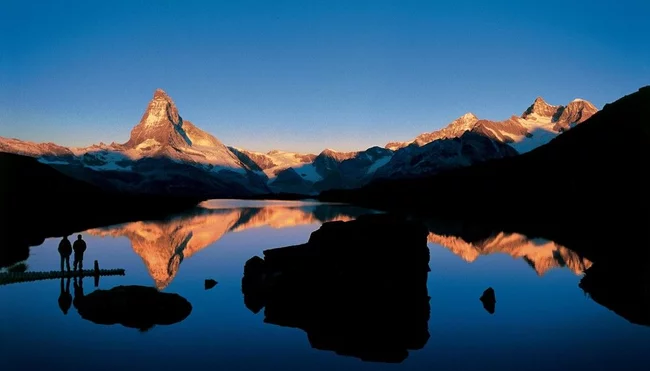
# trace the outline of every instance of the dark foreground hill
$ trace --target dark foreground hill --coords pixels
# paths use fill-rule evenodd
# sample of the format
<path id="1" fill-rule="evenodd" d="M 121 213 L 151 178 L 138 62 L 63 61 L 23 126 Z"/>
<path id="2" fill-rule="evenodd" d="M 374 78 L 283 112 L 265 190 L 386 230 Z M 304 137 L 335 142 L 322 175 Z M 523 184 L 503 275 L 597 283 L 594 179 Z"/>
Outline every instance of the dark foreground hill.
<path id="1" fill-rule="evenodd" d="M 0 228 L 3 238 L 0 248 L 0 266 L 17 261 L 22 260 L 21 256 L 28 254 L 26 246 L 41 244 L 45 237 L 59 236 L 97 226 L 142 219 L 156 218 L 197 205 L 201 200 L 193 198 L 168 197 L 103 191 L 93 185 L 69 177 L 47 165 L 40 163 L 35 158 L 0 152 Z"/>
<path id="2" fill-rule="evenodd" d="M 549 143 L 523 155 L 491 161 L 425 178 L 377 182 L 356 190 L 339 190 L 323 192 L 319 198 L 325 201 L 347 202 L 395 211 L 469 221 L 486 225 L 488 229 L 512 230 L 545 237 L 567 244 L 580 244 L 579 249 L 597 259 L 608 246 L 618 252 L 630 248 L 648 253 L 648 170 L 650 151 L 650 85 L 609 104 L 582 124 L 560 135 Z M 594 232 L 612 231 L 605 240 Z"/>

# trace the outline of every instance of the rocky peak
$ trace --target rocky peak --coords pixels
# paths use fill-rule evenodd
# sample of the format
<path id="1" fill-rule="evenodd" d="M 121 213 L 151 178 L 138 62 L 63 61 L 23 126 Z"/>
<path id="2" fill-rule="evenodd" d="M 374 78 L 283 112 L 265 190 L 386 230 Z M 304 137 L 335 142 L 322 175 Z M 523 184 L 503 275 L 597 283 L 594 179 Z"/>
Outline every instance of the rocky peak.
<path id="1" fill-rule="evenodd" d="M 175 147 L 190 146 L 192 143 L 183 129 L 183 120 L 179 113 L 175 104 L 169 95 L 163 89 L 156 89 L 152 99 L 149 103 L 139 123 L 132 129 L 129 141 L 124 145 L 130 148 L 136 148 L 141 145 L 145 145 L 148 148 L 159 146 L 170 145 Z"/>
<path id="2" fill-rule="evenodd" d="M 587 101 L 582 99 L 575 99 L 562 109 L 561 113 L 558 115 L 554 129 L 558 131 L 568 129 L 573 125 L 578 124 L 583 122 L 599 111 L 594 105 Z"/>
<path id="3" fill-rule="evenodd" d="M 521 117 L 525 119 L 535 114 L 539 116 L 548 117 L 553 117 L 558 111 L 563 106 L 554 106 L 547 103 L 543 98 L 538 96 L 535 100 L 532 105 L 528 107 Z"/>

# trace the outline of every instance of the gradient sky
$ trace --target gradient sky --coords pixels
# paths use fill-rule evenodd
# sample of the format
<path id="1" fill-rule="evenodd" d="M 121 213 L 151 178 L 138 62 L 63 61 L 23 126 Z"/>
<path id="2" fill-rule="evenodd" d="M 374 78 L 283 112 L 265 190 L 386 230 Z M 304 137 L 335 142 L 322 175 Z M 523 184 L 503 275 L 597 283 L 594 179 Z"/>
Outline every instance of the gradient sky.
<path id="1" fill-rule="evenodd" d="M 276 149 L 317 152 L 326 147 L 341 150 L 361 149 L 395 140 L 408 140 L 421 132 L 436 130 L 467 111 L 489 119 L 503 119 L 522 112 L 539 95 L 552 104 L 565 104 L 577 97 L 588 99 L 599 107 L 650 83 L 650 1 L 628 1 L 468 1 L 298 1 L 56 1 L 3 1 L 0 5 L 0 136 L 78 146 L 101 142 L 126 142 L 131 128 L 138 122 L 157 87 L 166 90 L 175 101 L 183 117 L 230 145 L 261 151 Z"/>

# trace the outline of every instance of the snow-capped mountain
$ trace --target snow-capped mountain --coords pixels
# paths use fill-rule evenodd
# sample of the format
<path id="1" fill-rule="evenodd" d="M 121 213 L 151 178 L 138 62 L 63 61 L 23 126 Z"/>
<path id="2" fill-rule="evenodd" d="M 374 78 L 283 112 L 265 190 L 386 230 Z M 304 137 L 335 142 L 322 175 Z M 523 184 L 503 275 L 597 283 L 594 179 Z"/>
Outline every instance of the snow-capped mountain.
<path id="1" fill-rule="evenodd" d="M 34 143 L 0 137 L 0 150 L 37 157 L 39 161 L 51 165 L 67 175 L 93 183 L 107 189 L 117 189 L 138 192 L 174 194 L 204 195 L 208 197 L 226 197 L 245 196 L 269 191 L 266 185 L 266 177 L 250 168 L 215 137 L 203 131 L 181 117 L 172 99 L 162 89 L 157 89 L 140 121 L 131 131 L 130 139 L 124 144 L 112 143 L 107 145 L 103 143 L 82 148 L 67 148 L 48 143 Z"/>
<path id="2" fill-rule="evenodd" d="M 548 142 L 559 134 L 575 125 L 583 122 L 598 111 L 594 105 L 584 99 L 575 99 L 566 106 L 556 106 L 546 103 L 541 97 L 537 97 L 531 106 L 526 109 L 521 116 L 514 116 L 502 121 L 495 121 L 480 119 L 470 112 L 460 117 L 441 130 L 419 135 L 413 140 L 405 142 L 391 142 L 386 145 L 387 149 L 396 150 L 412 145 L 423 146 L 433 141 L 441 139 L 457 138 L 469 131 L 477 133 L 499 142 L 508 144 L 520 153 L 527 152 Z"/>
<path id="3" fill-rule="evenodd" d="M 590 103 L 579 98 L 564 106 L 552 106 L 539 97 L 520 115 L 501 121 L 484 120 L 469 112 L 440 130 L 422 134 L 407 142 L 390 142 L 385 148 L 373 147 L 358 152 L 341 152 L 327 148 L 317 155 L 275 150 L 263 153 L 225 145 L 215 137 L 182 118 L 172 99 L 162 89 L 157 89 L 138 124 L 132 129 L 129 140 L 125 143 L 99 144 L 81 148 L 67 148 L 51 143 L 35 143 L 0 137 L 0 151 L 16 153 L 36 157 L 70 176 L 87 181 L 105 188 L 157 193 L 203 195 L 207 197 L 239 197 L 272 192 L 312 194 L 335 188 L 358 188 L 378 178 L 412 177 L 433 174 L 444 170 L 471 165 L 482 161 L 511 156 L 528 151 L 549 141 L 560 133 L 584 121 L 598 110 Z"/>

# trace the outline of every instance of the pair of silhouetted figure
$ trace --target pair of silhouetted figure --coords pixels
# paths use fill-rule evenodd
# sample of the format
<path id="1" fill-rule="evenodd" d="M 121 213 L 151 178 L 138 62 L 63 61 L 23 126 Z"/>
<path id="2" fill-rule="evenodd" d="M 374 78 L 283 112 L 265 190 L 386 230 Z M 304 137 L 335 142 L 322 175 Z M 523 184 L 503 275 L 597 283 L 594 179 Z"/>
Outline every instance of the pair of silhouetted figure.
<path id="1" fill-rule="evenodd" d="M 70 256 L 74 250 L 74 256 L 73 269 L 77 270 L 78 267 L 81 271 L 83 268 L 83 256 L 86 249 L 86 242 L 82 239 L 82 235 L 78 235 L 77 239 L 72 245 L 70 242 L 66 234 L 60 242 L 58 247 L 58 251 L 60 255 L 61 259 L 61 271 L 64 271 L 64 262 L 69 272 L 70 270 Z"/>
<path id="2" fill-rule="evenodd" d="M 68 278 L 64 288 L 64 278 L 61 278 L 60 287 L 60 295 L 58 299 L 58 304 L 64 315 L 68 315 L 67 314 L 72 304 L 74 304 L 75 308 L 78 308 L 79 301 L 83 300 L 84 296 L 83 285 L 83 278 L 79 278 L 79 282 L 77 282 L 77 278 L 75 276 L 74 281 L 74 300 L 70 292 L 70 278 Z"/>

